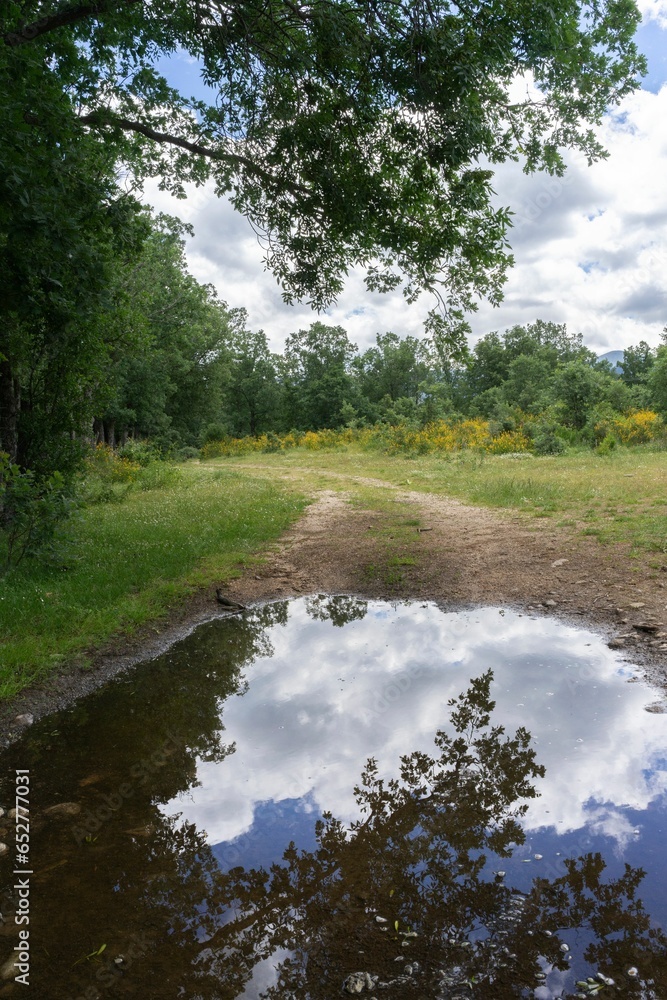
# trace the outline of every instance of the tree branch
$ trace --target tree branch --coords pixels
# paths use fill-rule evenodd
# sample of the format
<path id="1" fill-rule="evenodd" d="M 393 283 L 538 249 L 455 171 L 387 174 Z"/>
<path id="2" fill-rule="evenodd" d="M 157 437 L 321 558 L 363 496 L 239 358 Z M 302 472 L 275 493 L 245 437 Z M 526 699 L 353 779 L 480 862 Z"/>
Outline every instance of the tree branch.
<path id="1" fill-rule="evenodd" d="M 61 27 L 70 25 L 106 12 L 120 5 L 137 3 L 141 0 L 107 0 L 107 2 L 100 2 L 73 7 L 45 17 L 24 26 L 15 31 L 6 32 L 2 37 L 4 44 L 11 47 L 15 47 L 24 44 Z"/>
<path id="2" fill-rule="evenodd" d="M 270 188 L 279 183 L 296 195 L 310 195 L 309 190 L 304 186 L 285 180 L 278 181 L 275 175 L 257 165 L 248 157 L 241 154 L 221 151 L 189 140 L 179 136 L 157 131 L 148 125 L 113 115 L 108 112 L 95 111 L 78 117 L 78 121 L 83 124 L 95 127 L 114 127 L 140 134 L 158 143 L 169 144 L 206 158 L 244 167 L 259 178 Z"/>

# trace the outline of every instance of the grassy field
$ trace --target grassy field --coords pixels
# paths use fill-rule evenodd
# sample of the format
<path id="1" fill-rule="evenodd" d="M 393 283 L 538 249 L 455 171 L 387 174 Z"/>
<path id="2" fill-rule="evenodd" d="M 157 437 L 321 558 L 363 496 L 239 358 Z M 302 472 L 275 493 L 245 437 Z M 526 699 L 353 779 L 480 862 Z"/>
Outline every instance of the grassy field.
<path id="1" fill-rule="evenodd" d="M 291 473 L 302 484 L 344 488 L 345 481 L 373 478 L 418 491 L 453 496 L 471 504 L 516 510 L 530 517 L 551 518 L 556 525 L 599 538 L 601 543 L 627 542 L 634 551 L 655 553 L 658 563 L 667 551 L 667 452 L 641 447 L 620 448 L 608 455 L 599 455 L 587 448 L 556 457 L 510 456 L 480 456 L 472 452 L 407 458 L 353 450 L 307 451 L 301 449 L 277 454 L 254 455 L 239 459 L 218 459 L 216 466 L 252 469 L 254 474 L 271 476 L 278 470 Z"/>
<path id="2" fill-rule="evenodd" d="M 120 502 L 90 505 L 70 528 L 71 542 L 64 567 L 46 570 L 27 563 L 0 579 L 0 700 L 10 697 L 27 685 L 48 675 L 65 661 L 86 664 L 86 650 L 120 634 L 128 634 L 145 623 L 154 621 L 200 586 L 218 584 L 233 577 L 299 516 L 306 502 L 303 494 L 263 478 L 256 478 L 225 468 L 208 468 L 188 464 L 160 485 L 130 493 Z"/>
<path id="3" fill-rule="evenodd" d="M 667 451 L 621 448 L 606 456 L 583 450 L 552 458 L 481 456 L 472 452 L 410 458 L 349 449 L 291 451 L 167 467 L 143 478 L 143 485 L 110 502 L 94 503 L 71 527 L 71 555 L 60 569 L 43 569 L 27 563 L 0 580 L 0 699 L 11 697 L 25 686 L 72 662 L 85 665 L 88 650 L 158 619 L 199 587 L 212 587 L 237 575 L 297 518 L 316 489 L 346 490 L 351 502 L 376 511 L 384 519 L 377 531 L 378 562 L 374 571 L 399 578 L 412 559 L 410 544 L 416 522 L 408 504 L 396 507 L 395 496 L 387 485 L 456 497 L 470 503 L 521 512 L 527 519 L 546 518 L 570 533 L 596 536 L 602 544 L 628 543 L 632 553 L 656 568 L 667 562 Z"/>

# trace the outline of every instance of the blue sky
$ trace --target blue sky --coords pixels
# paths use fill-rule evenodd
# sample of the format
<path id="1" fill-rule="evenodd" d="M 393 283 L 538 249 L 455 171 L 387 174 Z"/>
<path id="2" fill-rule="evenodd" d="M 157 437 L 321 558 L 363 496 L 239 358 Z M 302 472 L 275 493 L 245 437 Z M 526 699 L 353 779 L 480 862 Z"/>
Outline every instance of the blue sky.
<path id="1" fill-rule="evenodd" d="M 646 55 L 648 62 L 648 72 L 642 83 L 643 89 L 656 93 L 667 80 L 667 31 L 659 26 L 655 21 L 645 21 L 640 27 L 635 38 L 641 51 Z"/>
<path id="2" fill-rule="evenodd" d="M 515 224 L 510 236 L 516 262 L 499 309 L 483 303 L 471 319 L 474 337 L 539 318 L 567 323 L 570 329 L 580 330 L 589 346 L 601 353 L 647 340 L 656 346 L 667 317 L 667 114 L 667 0 L 639 0 L 644 19 L 636 38 L 648 61 L 648 72 L 640 90 L 605 120 L 601 138 L 610 154 L 609 160 L 591 167 L 571 157 L 567 177 L 560 183 L 541 175 L 527 177 L 512 164 L 498 168 L 495 185 L 499 203 L 512 207 Z M 279 350 L 287 333 L 308 326 L 319 317 L 305 305 L 285 306 L 274 278 L 264 270 L 261 248 L 248 224 L 208 188 L 190 190 L 186 201 L 175 201 L 149 184 L 146 197 L 159 208 L 192 222 L 196 232 L 187 249 L 190 268 L 199 280 L 212 282 L 225 302 L 248 309 L 250 326 L 265 330 L 274 349 Z M 362 350 L 374 342 L 377 332 L 421 335 L 426 314 L 433 303 L 426 297 L 409 306 L 397 292 L 384 296 L 367 293 L 360 274 L 353 271 L 338 303 L 321 319 L 344 326 Z M 177 54 L 161 66 L 171 82 L 184 93 L 204 95 L 196 62 Z"/>

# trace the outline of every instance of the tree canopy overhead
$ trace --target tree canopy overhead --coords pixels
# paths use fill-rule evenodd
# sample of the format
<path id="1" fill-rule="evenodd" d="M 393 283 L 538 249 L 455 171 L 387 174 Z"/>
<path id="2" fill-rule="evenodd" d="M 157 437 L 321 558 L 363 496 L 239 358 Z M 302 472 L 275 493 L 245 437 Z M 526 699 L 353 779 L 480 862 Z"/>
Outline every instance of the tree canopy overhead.
<path id="1" fill-rule="evenodd" d="M 523 159 L 526 169 L 561 173 L 566 148 L 580 149 L 590 161 L 605 155 L 592 130 L 606 108 L 634 89 L 645 64 L 632 39 L 640 17 L 633 0 L 457 0 L 93 0 L 8 0 L 0 24 L 0 84 L 4 93 L 0 169 L 30 197 L 32 153 L 50 146 L 54 156 L 80 136 L 96 142 L 139 177 L 158 176 L 167 189 L 183 195 L 185 183 L 213 177 L 218 194 L 226 194 L 263 237 L 267 264 L 282 285 L 286 299 L 303 298 L 322 309 L 340 293 L 349 266 L 362 264 L 369 289 L 386 290 L 402 284 L 408 298 L 425 289 L 438 293 L 446 315 L 458 321 L 480 295 L 497 302 L 511 257 L 507 241 L 510 213 L 493 205 L 492 167 L 509 159 Z M 177 92 L 159 72 L 160 60 L 182 51 L 197 61 L 212 100 Z M 517 78 L 527 81 L 524 97 L 515 99 Z"/>

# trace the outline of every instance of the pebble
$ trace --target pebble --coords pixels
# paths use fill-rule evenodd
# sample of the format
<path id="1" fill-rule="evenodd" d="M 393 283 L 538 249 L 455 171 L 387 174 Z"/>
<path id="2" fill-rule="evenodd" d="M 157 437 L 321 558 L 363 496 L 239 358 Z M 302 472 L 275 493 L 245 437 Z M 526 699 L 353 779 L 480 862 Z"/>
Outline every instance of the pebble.
<path id="1" fill-rule="evenodd" d="M 635 967 L 630 967 L 627 971 L 627 975 L 632 978 L 638 977 L 639 973 L 637 968 Z"/>
<path id="2" fill-rule="evenodd" d="M 607 642 L 608 648 L 613 649 L 622 649 L 625 645 L 625 640 L 622 638 L 613 638 Z"/>
<path id="3" fill-rule="evenodd" d="M 9 849 L 7 844 L 0 842 L 0 857 L 4 856 L 8 851 Z"/>
<path id="4" fill-rule="evenodd" d="M 385 924 L 388 922 L 387 919 L 379 915 L 378 914 L 375 918 L 376 923 L 381 924 Z"/>
<path id="5" fill-rule="evenodd" d="M 81 807 L 79 804 L 72 802 L 64 802 L 62 803 L 58 803 L 44 809 L 44 815 L 56 818 L 65 818 L 77 815 L 81 812 Z"/>
<path id="6" fill-rule="evenodd" d="M 644 607 L 645 607 L 645 603 L 641 602 L 631 602 L 629 605 L 630 608 L 636 609 L 640 609 Z"/>
<path id="7" fill-rule="evenodd" d="M 34 716 L 30 713 L 24 713 L 16 716 L 13 720 L 13 724 L 20 726 L 29 726 L 33 724 L 34 720 Z"/>
<path id="8" fill-rule="evenodd" d="M 15 962 L 15 956 L 13 953 L 2 966 L 0 969 L 0 979 L 5 980 L 13 979 L 17 973 Z"/>
<path id="9" fill-rule="evenodd" d="M 567 558 L 560 558 L 551 563 L 553 569 L 561 566 L 565 564 L 569 561 Z"/>
<path id="10" fill-rule="evenodd" d="M 344 990 L 349 994 L 356 995 L 362 993 L 365 989 L 372 990 L 374 986 L 374 981 L 368 972 L 355 972 L 347 977 L 343 985 Z"/>
<path id="11" fill-rule="evenodd" d="M 557 601 L 552 599 L 549 599 L 544 602 L 545 606 L 549 607 L 553 607 L 557 606 L 558 602 Z"/>

